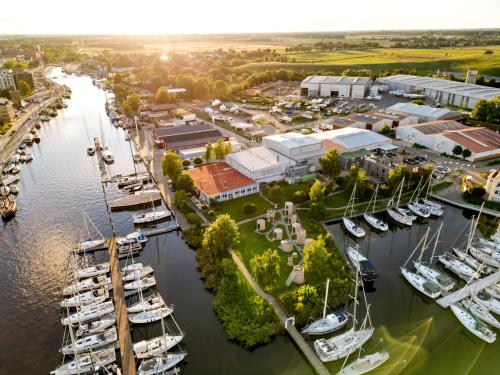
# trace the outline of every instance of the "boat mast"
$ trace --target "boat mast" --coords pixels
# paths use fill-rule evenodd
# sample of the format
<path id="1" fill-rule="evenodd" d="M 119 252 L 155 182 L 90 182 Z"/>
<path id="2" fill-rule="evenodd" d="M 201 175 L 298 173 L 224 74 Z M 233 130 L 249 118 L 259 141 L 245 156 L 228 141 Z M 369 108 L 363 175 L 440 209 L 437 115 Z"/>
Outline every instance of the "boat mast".
<path id="1" fill-rule="evenodd" d="M 354 296 L 354 300 L 353 319 L 353 330 L 355 330 L 356 320 L 356 309 L 358 301 L 357 300 L 358 287 L 359 273 L 359 265 L 357 265 L 356 268 L 355 290 Z"/>
<path id="2" fill-rule="evenodd" d="M 353 215 L 353 210 L 355 202 L 356 183 L 355 183 L 352 194 L 352 199 L 351 210 L 350 217 L 354 216 Z"/>
<path id="3" fill-rule="evenodd" d="M 399 206 L 400 201 L 403 188 L 404 184 L 405 177 L 403 177 L 401 182 L 400 185 L 398 198 L 397 202 L 396 207 L 400 207 Z"/>
<path id="4" fill-rule="evenodd" d="M 418 259 L 418 263 L 421 263 L 422 258 L 423 254 L 426 249 L 426 244 L 428 236 L 430 229 L 430 227 L 428 227 L 425 234 L 423 239 L 424 239 L 422 246 L 422 248 Z"/>
<path id="5" fill-rule="evenodd" d="M 405 268 L 409 261 L 412 257 L 416 251 L 422 243 L 425 239 L 426 241 L 426 236 L 423 236 L 416 246 L 415 248 L 410 255 L 404 264 L 402 268 Z"/>
<path id="6" fill-rule="evenodd" d="M 331 279 L 327 278 L 326 287 L 325 297 L 323 311 L 323 321 L 325 320 L 326 314 L 327 301 L 328 297 L 329 287 L 330 280 Z"/>
<path id="7" fill-rule="evenodd" d="M 376 206 L 377 195 L 379 186 L 378 183 L 375 189 L 374 199 L 372 213 L 374 213 Z"/>
<path id="8" fill-rule="evenodd" d="M 429 265 L 433 263 L 432 262 L 434 258 L 436 249 L 437 249 L 437 246 L 440 234 L 443 224 L 443 222 L 441 222 L 441 223 L 438 230 L 432 253 L 429 263 Z"/>

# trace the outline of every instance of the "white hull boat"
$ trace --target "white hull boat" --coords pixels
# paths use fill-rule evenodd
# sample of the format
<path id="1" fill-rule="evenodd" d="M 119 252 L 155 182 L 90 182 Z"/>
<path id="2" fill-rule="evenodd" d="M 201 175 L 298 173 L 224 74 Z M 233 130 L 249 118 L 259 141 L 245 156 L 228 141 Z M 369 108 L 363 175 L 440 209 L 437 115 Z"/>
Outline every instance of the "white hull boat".
<path id="1" fill-rule="evenodd" d="M 349 218 L 344 217 L 343 219 L 343 223 L 346 229 L 353 235 L 358 238 L 364 237 L 366 233 L 365 232 L 355 221 Z"/>
<path id="2" fill-rule="evenodd" d="M 413 214 L 411 210 L 407 209 L 408 208 L 397 207 L 396 209 L 400 214 L 405 215 L 408 219 L 412 221 L 412 222 L 416 220 L 417 216 Z"/>
<path id="3" fill-rule="evenodd" d="M 443 207 L 439 204 L 435 202 L 428 199 L 422 198 L 424 199 L 420 199 L 420 202 L 427 207 L 428 210 L 431 215 L 440 217 L 441 216 L 442 216 L 444 212 Z"/>
<path id="4" fill-rule="evenodd" d="M 301 332 L 305 334 L 316 335 L 327 334 L 332 332 L 340 328 L 346 324 L 348 320 L 348 316 L 341 312 L 335 312 L 327 315 L 323 318 L 316 321 L 305 327 Z"/>
<path id="5" fill-rule="evenodd" d="M 129 273 L 144 267 L 145 266 L 141 263 L 133 263 L 129 265 L 122 268 L 122 275 L 128 273 Z"/>
<path id="6" fill-rule="evenodd" d="M 451 278 L 435 269 L 425 265 L 420 262 L 414 262 L 414 265 L 417 272 L 428 280 L 438 285 L 442 290 L 449 291 L 454 287 L 455 283 Z"/>
<path id="7" fill-rule="evenodd" d="M 133 215 L 133 223 L 136 224 L 143 224 L 155 222 L 170 217 L 171 215 L 170 211 L 166 210 L 158 210 L 160 211 L 155 211 L 138 214 Z"/>
<path id="8" fill-rule="evenodd" d="M 357 375 L 364 374 L 373 370 L 381 365 L 386 362 L 389 358 L 389 352 L 378 352 L 373 354 L 372 354 L 361 357 L 357 359 L 336 374 L 339 375 Z"/>
<path id="9" fill-rule="evenodd" d="M 83 323 L 96 319 L 100 317 L 114 312 L 115 311 L 113 303 L 110 301 L 99 304 L 87 306 L 79 311 L 64 318 L 61 321 L 63 325 Z"/>
<path id="10" fill-rule="evenodd" d="M 473 296 L 473 300 L 477 303 L 483 306 L 496 314 L 500 315 L 500 301 L 495 298 L 492 297 L 488 294 L 483 292 L 479 292 L 479 293 Z"/>
<path id="11" fill-rule="evenodd" d="M 500 268 L 500 262 L 478 249 L 470 246 L 469 251 L 472 256 L 473 256 L 482 263 L 483 263 L 489 266 L 497 268 L 497 269 Z"/>
<path id="12" fill-rule="evenodd" d="M 182 352 L 180 353 L 170 353 L 163 356 L 150 359 L 142 362 L 138 369 L 138 375 L 161 375 L 159 374 L 167 375 L 176 374 L 177 372 L 168 373 L 168 370 L 172 368 L 182 361 L 187 355 L 187 353 Z"/>
<path id="13" fill-rule="evenodd" d="M 85 279 L 69 286 L 63 289 L 63 295 L 73 295 L 83 291 L 102 288 L 111 289 L 111 279 L 108 277 L 102 275 L 91 278 Z"/>
<path id="14" fill-rule="evenodd" d="M 426 278 L 418 274 L 409 271 L 403 267 L 401 269 L 402 274 L 409 283 L 416 289 L 428 297 L 435 299 L 441 294 L 441 290 L 439 286 L 435 283 L 426 279 Z"/>
<path id="15" fill-rule="evenodd" d="M 109 298 L 109 291 L 105 289 L 97 289 L 81 293 L 63 300 L 61 303 L 61 307 L 66 308 L 76 307 L 86 305 L 93 304 L 97 304 L 103 302 Z"/>
<path id="16" fill-rule="evenodd" d="M 467 265 L 473 269 L 478 270 L 481 264 L 477 259 L 470 255 L 456 248 L 452 248 L 453 251 L 457 257 Z"/>
<path id="17" fill-rule="evenodd" d="M 400 212 L 395 210 L 391 208 L 387 208 L 386 210 L 390 217 L 397 222 L 401 224 L 411 226 L 413 222 L 412 220 L 405 215 L 401 214 Z"/>
<path id="18" fill-rule="evenodd" d="M 423 218 L 427 218 L 430 217 L 430 213 L 428 209 L 425 205 L 415 202 L 411 202 L 407 204 L 408 208 L 416 215 Z"/>
<path id="19" fill-rule="evenodd" d="M 469 310 L 469 312 L 477 318 L 490 325 L 500 330 L 500 322 L 491 314 L 487 308 L 479 304 L 474 301 L 467 300 L 462 301 L 462 305 Z"/>
<path id="20" fill-rule="evenodd" d="M 463 279 L 467 281 L 472 277 L 478 280 L 479 274 L 470 267 L 464 263 L 457 259 L 447 256 L 439 256 L 438 261 L 442 263 L 445 267 Z"/>
<path id="21" fill-rule="evenodd" d="M 87 148 L 87 153 L 89 156 L 93 156 L 94 155 L 96 151 L 95 147 L 91 146 Z"/>
<path id="22" fill-rule="evenodd" d="M 72 355 L 77 353 L 81 353 L 87 351 L 92 351 L 96 349 L 111 345 L 117 341 L 117 335 L 116 328 L 112 328 L 107 331 L 76 340 L 73 343 L 66 346 L 61 349 L 61 353 L 64 355 Z"/>
<path id="23" fill-rule="evenodd" d="M 105 244 L 105 239 L 93 240 L 88 239 L 80 242 L 75 243 L 73 246 L 72 251 L 78 253 L 80 252 L 91 251 L 95 249 L 99 249 L 104 248 Z"/>
<path id="24" fill-rule="evenodd" d="M 128 273 L 123 274 L 122 279 L 124 282 L 129 281 L 133 281 L 142 279 L 149 275 L 153 273 L 154 271 L 152 267 L 148 265 L 148 266 L 143 267 Z"/>
<path id="25" fill-rule="evenodd" d="M 126 254 L 124 255 L 134 254 L 139 252 L 143 250 L 143 245 L 139 243 L 128 243 L 130 244 L 125 244 L 117 246 L 118 252 L 120 254 Z"/>
<path id="26" fill-rule="evenodd" d="M 123 245 L 125 245 L 133 243 L 140 243 L 142 244 L 147 242 L 148 238 L 142 232 L 138 231 L 129 234 L 124 238 L 119 239 L 115 242 L 118 246 Z"/>
<path id="27" fill-rule="evenodd" d="M 359 270 L 362 280 L 366 282 L 370 282 L 374 281 L 377 277 L 377 275 L 374 268 L 367 258 L 362 255 L 359 251 L 350 246 L 349 246 L 347 250 L 347 255 L 351 263 L 356 270 Z"/>
<path id="28" fill-rule="evenodd" d="M 100 317 L 99 320 L 94 321 L 77 325 L 76 337 L 78 337 L 91 335 L 102 332 L 112 326 L 116 323 L 116 318 L 113 313 L 105 316 Z"/>
<path id="29" fill-rule="evenodd" d="M 368 224 L 375 229 L 381 231 L 387 231 L 388 229 L 388 224 L 374 215 L 369 213 L 364 213 L 363 217 Z"/>
<path id="30" fill-rule="evenodd" d="M 111 347 L 90 353 L 77 355 L 75 359 L 62 365 L 62 366 L 50 372 L 51 375 L 77 375 L 96 372 L 101 370 L 102 368 L 111 364 L 116 361 L 116 356 L 114 347 Z"/>
<path id="31" fill-rule="evenodd" d="M 77 270 L 74 272 L 74 276 L 79 279 L 88 278 L 106 274 L 110 272 L 110 267 L 108 262 L 106 262 L 93 266 L 92 266 Z"/>
<path id="32" fill-rule="evenodd" d="M 452 304 L 450 307 L 453 313 L 466 329 L 476 336 L 485 341 L 489 343 L 493 343 L 496 339 L 496 334 L 487 327 L 484 323 L 477 319 L 463 307 L 457 304 Z"/>
<path id="33" fill-rule="evenodd" d="M 129 313 L 139 313 L 143 311 L 156 310 L 160 308 L 165 306 L 163 299 L 160 295 L 153 295 L 128 307 L 127 309 Z"/>
<path id="34" fill-rule="evenodd" d="M 154 339 L 144 340 L 133 344 L 133 349 L 135 354 L 138 359 L 144 359 L 153 357 L 160 356 L 175 346 L 183 340 L 184 335 L 171 335 L 165 334 L 165 335 L 153 338 Z"/>
<path id="35" fill-rule="evenodd" d="M 173 308 L 168 306 L 155 310 L 144 311 L 136 314 L 130 314 L 128 315 L 130 323 L 139 324 L 144 324 L 154 322 L 164 318 L 168 316 L 173 313 Z"/>
<path id="36" fill-rule="evenodd" d="M 500 284 L 495 284 L 497 285 L 493 285 L 484 289 L 484 291 L 493 297 L 500 300 Z"/>
<path id="37" fill-rule="evenodd" d="M 114 161 L 114 156 L 112 152 L 108 150 L 103 150 L 101 154 L 102 158 L 103 159 L 105 163 L 113 163 Z"/>
<path id="38" fill-rule="evenodd" d="M 156 285 L 156 281 L 154 277 L 155 276 L 148 276 L 148 277 L 123 284 L 125 285 L 123 286 L 125 290 L 132 290 L 145 289 L 153 286 Z"/>
<path id="39" fill-rule="evenodd" d="M 315 351 L 322 362 L 328 362 L 344 358 L 356 351 L 370 339 L 373 334 L 374 330 L 373 328 L 356 331 L 351 328 L 350 330 L 340 335 L 327 339 L 323 338 L 315 341 L 314 344 Z"/>

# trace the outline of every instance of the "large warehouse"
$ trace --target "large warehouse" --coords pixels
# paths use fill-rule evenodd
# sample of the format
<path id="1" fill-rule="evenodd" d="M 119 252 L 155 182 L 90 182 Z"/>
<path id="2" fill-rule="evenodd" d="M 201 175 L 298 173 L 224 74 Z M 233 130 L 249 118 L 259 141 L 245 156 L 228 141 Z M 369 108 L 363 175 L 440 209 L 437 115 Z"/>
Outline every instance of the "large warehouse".
<path id="1" fill-rule="evenodd" d="M 378 82 L 389 86 L 389 90 L 402 90 L 407 93 L 413 93 L 420 92 L 424 93 L 430 98 L 439 103 L 472 109 L 480 99 L 490 100 L 497 96 L 500 96 L 500 89 L 484 86 L 453 81 L 429 77 L 424 77 L 409 75 L 396 75 L 378 78 Z"/>
<path id="2" fill-rule="evenodd" d="M 489 129 L 480 127 L 468 127 L 462 124 L 452 120 L 444 120 L 405 126 L 396 128 L 396 138 L 409 143 L 422 145 L 435 151 L 451 155 L 453 149 L 456 145 L 460 145 L 464 149 L 469 149 L 472 155 L 466 159 L 472 161 L 487 159 L 496 157 L 500 155 L 500 135 Z"/>
<path id="3" fill-rule="evenodd" d="M 348 98 L 364 98 L 370 87 L 371 79 L 368 77 L 357 77 L 335 76 L 310 76 L 301 81 L 301 96 L 341 97 Z"/>
<path id="4" fill-rule="evenodd" d="M 278 134 L 267 136 L 262 138 L 262 145 L 298 163 L 317 163 L 319 159 L 323 154 L 322 146 L 321 142 L 310 136 L 295 132 L 287 132 L 289 133 Z"/>
<path id="5" fill-rule="evenodd" d="M 450 110 L 446 108 L 438 108 L 432 107 L 428 105 L 420 105 L 413 103 L 400 102 L 402 103 L 397 103 L 391 106 L 386 109 L 387 112 L 394 112 L 398 114 L 409 116 L 413 116 L 417 118 L 423 122 L 435 121 L 440 120 L 460 120 L 464 118 L 460 112 Z"/>
<path id="6" fill-rule="evenodd" d="M 381 148 L 390 147 L 392 143 L 391 139 L 379 133 L 359 128 L 347 127 L 347 128 L 315 133 L 310 136 L 322 142 L 324 153 L 334 147 L 340 154 L 348 152 L 354 152 L 364 150 L 374 150 Z"/>

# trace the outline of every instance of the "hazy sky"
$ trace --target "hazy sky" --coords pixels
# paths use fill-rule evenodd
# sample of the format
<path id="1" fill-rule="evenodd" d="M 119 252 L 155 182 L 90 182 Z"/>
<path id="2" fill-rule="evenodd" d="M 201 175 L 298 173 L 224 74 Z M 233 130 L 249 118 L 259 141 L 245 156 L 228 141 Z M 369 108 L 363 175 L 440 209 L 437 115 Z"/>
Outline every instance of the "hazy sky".
<path id="1" fill-rule="evenodd" d="M 189 0 L 72 0 L 24 0 L 20 2 L 3 0 L 0 9 L 0 34 L 186 34 L 209 33 L 259 32 L 326 31 L 359 30 L 470 28 L 500 28 L 500 0 L 421 0 L 415 1 L 393 0 Z"/>

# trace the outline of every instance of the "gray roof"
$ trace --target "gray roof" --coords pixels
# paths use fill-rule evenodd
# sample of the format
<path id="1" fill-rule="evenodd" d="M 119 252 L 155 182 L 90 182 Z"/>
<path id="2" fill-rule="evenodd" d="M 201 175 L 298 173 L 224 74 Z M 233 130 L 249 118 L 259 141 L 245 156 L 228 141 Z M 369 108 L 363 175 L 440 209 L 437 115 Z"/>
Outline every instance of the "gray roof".
<path id="1" fill-rule="evenodd" d="M 484 86 L 459 82 L 436 78 L 415 76 L 411 75 L 393 75 L 395 76 L 380 77 L 378 81 L 385 84 L 395 83 L 404 84 L 426 89 L 432 89 L 449 93 L 479 99 L 485 99 L 490 100 L 496 96 L 500 96 L 500 89 Z"/>
<path id="2" fill-rule="evenodd" d="M 437 108 L 426 105 L 419 105 L 414 103 L 410 103 L 400 102 L 388 107 L 386 111 L 389 112 L 393 111 L 417 116 L 418 117 L 428 117 L 437 119 L 441 119 L 446 117 L 450 117 L 461 116 L 459 112 L 454 111 L 444 108 Z"/>
<path id="3" fill-rule="evenodd" d="M 358 77 L 336 76 L 307 76 L 301 83 L 324 84 L 333 84 L 356 85 L 366 85 L 370 82 L 371 78 L 367 77 Z"/>

